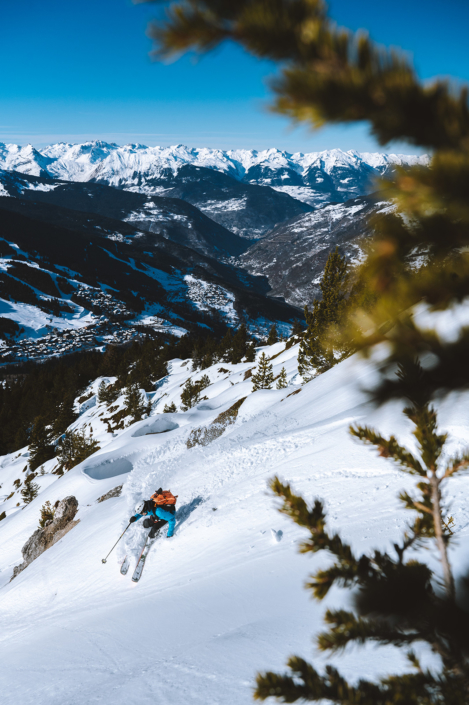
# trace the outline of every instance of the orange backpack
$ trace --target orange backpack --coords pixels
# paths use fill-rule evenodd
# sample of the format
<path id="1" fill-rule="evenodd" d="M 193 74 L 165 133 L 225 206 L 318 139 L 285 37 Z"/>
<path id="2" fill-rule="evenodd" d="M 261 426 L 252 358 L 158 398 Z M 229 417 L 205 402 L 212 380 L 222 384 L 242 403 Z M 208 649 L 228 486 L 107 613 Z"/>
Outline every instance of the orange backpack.
<path id="1" fill-rule="evenodd" d="M 169 491 L 164 491 L 159 494 L 157 493 L 153 494 L 151 498 L 156 506 L 166 506 L 164 505 L 174 506 L 177 500 L 177 496 L 175 496 Z"/>

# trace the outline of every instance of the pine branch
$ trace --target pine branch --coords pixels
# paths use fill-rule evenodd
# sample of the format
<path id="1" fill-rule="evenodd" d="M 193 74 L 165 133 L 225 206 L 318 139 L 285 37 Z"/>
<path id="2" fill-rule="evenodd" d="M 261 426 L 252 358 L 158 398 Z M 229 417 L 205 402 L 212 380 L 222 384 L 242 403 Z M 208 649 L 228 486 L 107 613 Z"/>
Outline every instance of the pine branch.
<path id="1" fill-rule="evenodd" d="M 357 425 L 349 427 L 350 434 L 365 444 L 375 446 L 378 450 L 380 457 L 393 459 L 402 469 L 411 474 L 426 476 L 426 471 L 418 460 L 402 446 L 397 441 L 393 435 L 388 440 L 368 427 L 362 427 Z"/>
<path id="2" fill-rule="evenodd" d="M 414 630 L 403 631 L 393 628 L 384 620 L 357 618 L 353 613 L 342 610 L 327 610 L 324 619 L 326 623 L 330 625 L 329 631 L 320 633 L 317 638 L 317 643 L 320 650 L 334 653 L 342 650 L 351 642 L 364 645 L 370 640 L 378 642 L 383 645 L 390 645 L 401 646 L 422 640 L 422 633 Z"/>
<path id="3" fill-rule="evenodd" d="M 469 466 L 469 452 L 454 456 L 449 462 L 443 478 L 442 479 L 448 478 L 455 474 L 468 470 Z"/>

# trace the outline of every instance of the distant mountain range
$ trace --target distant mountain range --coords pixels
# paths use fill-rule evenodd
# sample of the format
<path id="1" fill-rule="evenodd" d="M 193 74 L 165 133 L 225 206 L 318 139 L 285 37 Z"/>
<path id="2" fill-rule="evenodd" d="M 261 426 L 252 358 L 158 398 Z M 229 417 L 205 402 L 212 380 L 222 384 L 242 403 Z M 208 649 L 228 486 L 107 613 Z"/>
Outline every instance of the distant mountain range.
<path id="1" fill-rule="evenodd" d="M 361 153 L 336 149 L 319 152 L 289 154 L 278 149 L 258 150 L 223 150 L 190 148 L 180 145 L 163 148 L 132 144 L 121 146 L 100 141 L 79 144 L 58 143 L 38 150 L 31 145 L 23 146 L 0 143 L 0 168 L 18 171 L 22 173 L 65 180 L 103 183 L 112 186 L 142 193 L 155 194 L 182 187 L 195 180 L 202 182 L 205 169 L 225 174 L 240 183 L 267 186 L 312 205 L 328 202 L 342 202 L 373 191 L 373 181 L 376 177 L 391 174 L 395 166 L 428 165 L 430 157 L 374 153 Z M 185 198 L 217 221 L 217 208 L 206 194 L 197 193 L 195 202 Z M 239 201 L 243 197 L 240 191 L 235 197 L 231 194 L 225 200 L 235 199 L 236 203 L 225 203 L 225 207 L 239 215 L 243 208 Z M 195 172 L 186 167 L 199 167 Z"/>
<path id="2" fill-rule="evenodd" d="M 51 330 L 92 326 L 94 339 L 133 337 L 142 323 L 168 331 L 247 323 L 252 331 L 263 332 L 275 321 L 286 331 L 294 317 L 301 317 L 301 308 L 319 295 L 319 283 L 328 253 L 337 246 L 352 262 L 362 256 L 362 242 L 369 235 L 368 216 L 390 206 L 372 195 L 377 176 L 391 176 L 396 166 L 428 165 L 428 157 L 358 153 L 335 150 L 306 154 L 290 154 L 273 149 L 264 151 L 191 149 L 180 145 L 166 148 L 92 142 L 79 145 L 57 144 L 41 149 L 0 144 L 0 335 L 11 349 L 9 360 L 37 354 L 37 350 L 20 348 L 20 337 L 39 337 Z M 65 345 L 60 337 L 50 343 L 59 353 Z"/>

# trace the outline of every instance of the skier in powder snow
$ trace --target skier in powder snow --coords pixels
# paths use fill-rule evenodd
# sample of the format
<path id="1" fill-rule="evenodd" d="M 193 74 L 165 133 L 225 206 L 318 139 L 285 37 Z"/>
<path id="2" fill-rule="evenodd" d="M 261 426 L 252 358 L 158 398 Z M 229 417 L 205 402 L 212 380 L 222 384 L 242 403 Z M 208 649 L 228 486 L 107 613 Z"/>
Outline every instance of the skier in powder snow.
<path id="1" fill-rule="evenodd" d="M 160 487 L 150 499 L 140 503 L 136 509 L 136 514 L 130 518 L 130 523 L 135 522 L 143 516 L 146 516 L 143 523 L 144 528 L 150 528 L 149 537 L 151 539 L 155 538 L 160 529 L 166 524 L 168 524 L 167 538 L 171 538 L 174 534 L 175 520 L 175 508 L 177 496 L 172 495 L 171 491 L 164 491 Z"/>

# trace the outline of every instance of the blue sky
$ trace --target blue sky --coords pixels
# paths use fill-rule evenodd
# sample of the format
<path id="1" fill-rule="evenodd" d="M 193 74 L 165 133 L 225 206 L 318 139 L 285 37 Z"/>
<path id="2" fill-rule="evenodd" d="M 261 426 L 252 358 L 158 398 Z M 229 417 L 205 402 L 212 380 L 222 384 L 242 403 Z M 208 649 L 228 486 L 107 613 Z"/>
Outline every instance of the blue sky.
<path id="1" fill-rule="evenodd" d="M 145 35 L 146 24 L 159 10 L 157 5 L 134 5 L 128 0 L 23 0 L 2 3 L 0 57 L 2 72 L 0 98 L 0 141 L 40 146 L 57 141 L 81 142 L 90 139 L 102 139 L 119 143 L 138 142 L 150 145 L 186 144 L 192 146 L 264 149 L 270 147 L 303 152 L 331 148 L 383 151 L 368 134 L 366 126 L 328 128 L 312 133 L 303 128 L 292 129 L 285 119 L 270 115 L 265 109 L 269 94 L 264 81 L 273 70 L 271 66 L 253 59 L 236 47 L 228 46 L 196 62 L 188 56 L 170 65 L 155 63 L 149 57 L 151 42 Z M 469 2 L 461 0 L 330 0 L 331 14 L 339 23 L 354 29 L 366 27 L 377 41 L 402 47 L 411 53 L 421 76 L 449 75 L 469 81 L 469 56 L 467 50 L 467 28 L 469 24 Z M 415 152 L 415 148 L 404 145 L 393 145 L 385 151 Z"/>

